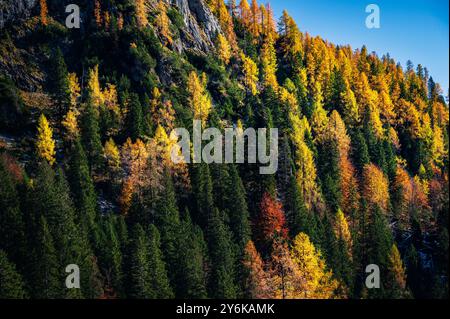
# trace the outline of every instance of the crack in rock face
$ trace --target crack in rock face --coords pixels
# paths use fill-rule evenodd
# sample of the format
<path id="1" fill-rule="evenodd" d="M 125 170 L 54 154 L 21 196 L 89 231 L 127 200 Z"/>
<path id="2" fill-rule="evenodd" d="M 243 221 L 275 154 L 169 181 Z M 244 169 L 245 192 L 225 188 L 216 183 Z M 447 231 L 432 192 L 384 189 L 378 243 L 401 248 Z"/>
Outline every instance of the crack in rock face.
<path id="1" fill-rule="evenodd" d="M 209 52 L 213 46 L 214 39 L 218 32 L 222 32 L 218 21 L 207 5 L 203 0 L 174 0 L 183 18 L 185 26 L 185 29 L 183 33 L 183 49 L 195 49 L 206 52 Z"/>

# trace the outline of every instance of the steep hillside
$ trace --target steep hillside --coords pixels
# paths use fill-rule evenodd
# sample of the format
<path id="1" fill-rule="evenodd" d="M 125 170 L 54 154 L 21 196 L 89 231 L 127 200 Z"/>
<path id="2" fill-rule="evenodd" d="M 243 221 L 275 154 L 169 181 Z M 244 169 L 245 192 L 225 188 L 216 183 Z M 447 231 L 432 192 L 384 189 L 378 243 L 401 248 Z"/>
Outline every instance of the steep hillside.
<path id="1" fill-rule="evenodd" d="M 448 298 L 448 149 L 449 109 L 440 87 L 421 64 L 408 63 L 405 69 L 388 55 L 380 56 L 364 47 L 338 46 L 302 31 L 286 10 L 276 22 L 269 4 L 214 0 L 149 0 L 5 1 L 0 6 L 0 298 Z M 171 151 L 175 143 L 169 136 L 173 128 L 185 128 L 194 136 L 194 120 L 200 120 L 202 128 L 278 128 L 277 173 L 260 174 L 266 163 L 174 163 Z M 80 289 L 67 289 L 64 269 L 69 263 L 78 265 L 82 274 Z M 66 27 L 65 4 L 78 3 L 81 15 L 80 29 Z M 376 264 L 382 273 L 380 288 L 366 287 L 366 266 Z"/>

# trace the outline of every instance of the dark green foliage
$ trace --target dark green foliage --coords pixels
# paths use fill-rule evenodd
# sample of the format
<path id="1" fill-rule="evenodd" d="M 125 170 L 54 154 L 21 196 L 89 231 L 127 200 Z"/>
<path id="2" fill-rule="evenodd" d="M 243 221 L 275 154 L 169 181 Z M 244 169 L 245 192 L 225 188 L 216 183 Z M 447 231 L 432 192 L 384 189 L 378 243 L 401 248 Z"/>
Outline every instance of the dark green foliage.
<path id="1" fill-rule="evenodd" d="M 236 260 L 235 253 L 231 238 L 231 233 L 224 223 L 223 218 L 217 209 L 214 209 L 210 214 L 208 218 L 207 235 L 211 264 L 212 267 L 211 272 L 209 286 L 209 295 L 215 298 L 223 298 L 227 299 L 232 298 L 236 298 L 237 294 L 237 287 L 235 281 L 235 270 Z"/>
<path id="2" fill-rule="evenodd" d="M 23 263 L 26 256 L 26 241 L 24 224 L 20 207 L 20 199 L 16 183 L 11 174 L 7 169 L 6 164 L 6 157 L 0 157 L 0 241 L 0 248 L 9 254 L 9 259 L 13 262 L 19 264 L 19 265 Z"/>
<path id="3" fill-rule="evenodd" d="M 14 83 L 8 78 L 4 76 L 0 76 L 0 127 L 2 130 L 6 129 L 10 130 L 14 129 L 15 130 L 19 129 L 21 125 L 23 120 L 22 116 L 23 112 L 23 103 L 18 90 Z"/>
<path id="4" fill-rule="evenodd" d="M 27 297 L 27 295 L 24 288 L 24 284 L 21 275 L 16 271 L 16 267 L 9 261 L 5 252 L 0 249 L 0 299 L 23 299 Z"/>
<path id="5" fill-rule="evenodd" d="M 123 264 L 123 258 L 121 248 L 121 243 L 117 234 L 116 225 L 118 222 L 116 217 L 109 215 L 103 224 L 104 230 L 104 238 L 102 243 L 101 262 L 104 263 L 100 266 L 105 274 L 105 278 L 107 282 L 106 285 L 111 288 L 116 296 L 121 297 L 126 296 L 123 287 L 123 277 L 124 275 L 122 266 Z"/>
<path id="6" fill-rule="evenodd" d="M 362 171 L 364 167 L 364 166 L 370 162 L 369 152 L 368 149 L 367 144 L 364 137 L 362 133 L 358 129 L 352 136 L 352 148 L 353 146 L 352 156 L 354 160 L 355 165 L 360 173 Z"/>
<path id="7" fill-rule="evenodd" d="M 337 211 L 341 198 L 340 180 L 339 155 L 337 142 L 334 140 L 330 140 L 322 142 L 318 147 L 319 156 L 318 157 L 318 170 L 319 176 L 322 182 L 322 191 L 326 201 L 331 211 Z"/>
<path id="8" fill-rule="evenodd" d="M 155 298 L 155 294 L 150 287 L 150 277 L 148 268 L 149 266 L 146 235 L 140 224 L 135 224 L 132 229 L 130 245 L 128 255 L 128 263 L 129 263 L 127 271 L 128 275 L 127 286 L 127 293 L 130 298 L 138 299 Z"/>
<path id="9" fill-rule="evenodd" d="M 167 170 L 164 175 L 163 190 L 159 196 L 156 207 L 155 216 L 155 223 L 160 230 L 161 236 L 162 250 L 164 254 L 164 258 L 167 264 L 172 283 L 175 279 L 177 270 L 176 263 L 179 250 L 177 239 L 178 239 L 178 234 L 180 230 L 180 222 L 174 187 L 171 176 Z"/>
<path id="10" fill-rule="evenodd" d="M 176 283 L 177 291 L 176 296 L 179 298 L 191 298 L 198 299 L 207 297 L 205 265 L 207 256 L 207 248 L 203 237 L 203 233 L 200 228 L 192 223 L 189 212 L 186 212 L 180 223 L 178 260 L 177 278 Z"/>
<path id="11" fill-rule="evenodd" d="M 127 116 L 127 129 L 129 133 L 128 135 L 134 140 L 140 137 L 143 133 L 144 126 L 143 124 L 143 120 L 142 107 L 138 95 L 134 93 L 131 93 L 130 96 L 129 108 L 129 112 Z"/>
<path id="12" fill-rule="evenodd" d="M 154 225 L 150 225 L 148 232 L 148 246 L 147 250 L 150 282 L 149 282 L 151 294 L 152 295 L 159 299 L 174 298 L 173 292 L 170 286 L 169 280 L 167 275 L 165 263 L 164 263 L 160 247 L 161 246 L 160 239 L 160 235 L 158 229 Z"/>
<path id="13" fill-rule="evenodd" d="M 81 137 L 82 139 L 83 147 L 85 150 L 88 161 L 89 167 L 89 171 L 92 172 L 96 168 L 100 166 L 102 158 L 102 145 L 100 136 L 100 132 L 98 118 L 98 111 L 94 109 L 93 103 L 88 102 L 85 110 L 81 118 L 81 122 L 80 126 L 82 131 Z"/>
<path id="14" fill-rule="evenodd" d="M 62 119 L 67 110 L 70 103 L 70 93 L 68 75 L 67 67 L 64 58 L 63 54 L 60 48 L 58 47 L 53 54 L 51 58 L 51 68 L 52 72 L 49 81 L 49 87 L 57 103 L 58 115 L 60 120 Z"/>
<path id="15" fill-rule="evenodd" d="M 74 152 L 69 164 L 69 171 L 68 175 L 76 209 L 77 209 L 77 215 L 76 219 L 84 232 L 89 235 L 89 238 L 92 246 L 97 250 L 100 239 L 100 231 L 98 226 L 97 211 L 97 197 L 91 176 L 90 177 L 87 159 L 82 146 L 80 142 L 76 140 Z"/>
<path id="16" fill-rule="evenodd" d="M 63 295 L 64 283 L 62 275 L 64 269 L 61 263 L 58 262 L 58 258 L 53 239 L 50 232 L 49 227 L 44 216 L 36 217 L 35 231 L 33 237 L 35 244 L 31 253 L 31 261 L 29 273 L 30 279 L 30 285 L 33 289 L 30 291 L 32 298 L 41 298 L 45 299 L 52 298 L 57 298 Z"/>
<path id="17" fill-rule="evenodd" d="M 132 236 L 129 249 L 129 261 L 127 289 L 129 297 L 137 299 L 156 298 L 170 298 L 174 296 L 170 287 L 164 263 L 161 256 L 159 232 L 153 224 L 149 226 L 148 235 L 144 230 L 140 224 L 134 224 L 132 231 Z"/>
<path id="18" fill-rule="evenodd" d="M 295 177 L 291 175 L 289 186 L 286 193 L 285 206 L 285 212 L 288 228 L 290 232 L 290 235 L 293 239 L 298 233 L 302 232 L 306 233 L 308 236 L 313 237 L 313 232 L 314 230 L 311 224 L 311 216 L 308 212 L 299 189 L 298 184 Z"/>

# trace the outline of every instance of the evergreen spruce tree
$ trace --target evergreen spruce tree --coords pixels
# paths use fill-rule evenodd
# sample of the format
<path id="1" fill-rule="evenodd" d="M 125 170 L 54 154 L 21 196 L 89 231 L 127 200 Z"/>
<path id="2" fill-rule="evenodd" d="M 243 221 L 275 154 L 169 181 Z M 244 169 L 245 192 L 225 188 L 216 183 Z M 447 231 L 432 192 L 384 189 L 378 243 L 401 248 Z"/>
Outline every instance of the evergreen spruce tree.
<path id="1" fill-rule="evenodd" d="M 25 227 L 20 208 L 20 198 L 16 186 L 16 182 L 8 171 L 4 161 L 0 158 L 0 231 L 0 249 L 4 250 L 9 256 L 10 261 L 21 266 L 25 263 L 26 251 L 26 244 Z"/>
<path id="2" fill-rule="evenodd" d="M 294 175 L 290 177 L 289 189 L 288 187 L 286 194 L 285 207 L 285 213 L 288 227 L 291 237 L 295 237 L 300 232 L 306 233 L 309 237 L 314 237 L 312 233 L 313 229 L 311 223 L 311 217 L 307 210 L 306 206 L 303 200 L 302 195 L 298 187 L 298 184 Z"/>
<path id="3" fill-rule="evenodd" d="M 340 187 L 340 180 L 339 155 L 338 146 L 335 140 L 326 140 L 321 143 L 318 148 L 319 155 L 318 158 L 319 160 L 318 171 L 322 186 L 322 192 L 331 211 L 337 211 L 342 195 Z"/>
<path id="4" fill-rule="evenodd" d="M 176 274 L 177 268 L 176 262 L 179 249 L 177 240 L 180 227 L 180 221 L 174 187 L 170 173 L 167 170 L 164 175 L 163 185 L 163 189 L 159 197 L 155 213 L 155 222 L 161 234 L 162 251 L 164 255 L 164 259 L 168 267 L 171 282 L 174 282 Z"/>
<path id="5" fill-rule="evenodd" d="M 74 199 L 75 206 L 78 212 L 76 219 L 81 226 L 84 233 L 88 234 L 92 247 L 97 251 L 100 240 L 100 230 L 98 225 L 97 208 L 97 197 L 92 179 L 89 172 L 88 162 L 82 146 L 78 139 L 75 143 L 74 152 L 69 163 L 69 177 L 70 185 Z"/>
<path id="6" fill-rule="evenodd" d="M 33 235 L 34 243 L 31 253 L 31 258 L 32 262 L 29 264 L 30 284 L 33 289 L 29 292 L 33 298 L 44 299 L 48 299 L 59 298 L 63 296 L 64 282 L 62 274 L 64 269 L 62 265 L 58 261 L 57 253 L 45 216 L 36 216 L 35 231 Z"/>
<path id="7" fill-rule="evenodd" d="M 9 261 L 5 252 L 0 249 L 0 299 L 22 299 L 27 298 L 27 294 L 25 288 L 21 275 L 17 271 L 15 265 Z"/>
<path id="8" fill-rule="evenodd" d="M 205 229 L 207 223 L 208 217 L 212 212 L 214 208 L 214 202 L 211 176 L 209 166 L 203 162 L 199 164 L 194 164 L 192 170 L 192 187 L 196 205 L 196 209 L 193 218 L 194 222 L 202 227 L 202 229 Z"/>
<path id="9" fill-rule="evenodd" d="M 111 294 L 120 298 L 126 296 L 123 287 L 123 258 L 119 238 L 116 229 L 117 218 L 115 216 L 109 215 L 103 223 L 104 227 L 104 239 L 102 243 L 102 255 L 101 266 L 105 274 L 106 284 L 111 290 Z"/>
<path id="10" fill-rule="evenodd" d="M 138 138 L 140 138 L 144 131 L 142 108 L 139 97 L 136 93 L 130 93 L 129 98 L 129 106 L 128 104 L 129 112 L 127 118 L 127 127 L 129 135 L 134 141 Z"/>
<path id="11" fill-rule="evenodd" d="M 174 296 L 173 292 L 170 286 L 169 279 L 167 273 L 165 264 L 163 260 L 161 249 L 160 236 L 158 229 L 152 224 L 150 224 L 148 232 L 148 247 L 147 245 L 148 263 L 149 269 L 148 269 L 150 281 L 149 286 L 150 284 L 149 290 L 150 289 L 152 295 L 159 299 L 164 299 L 173 298 Z"/>
<path id="12" fill-rule="evenodd" d="M 232 298 L 236 298 L 237 288 L 235 281 L 235 264 L 236 266 L 235 254 L 230 232 L 224 223 L 223 218 L 217 209 L 214 209 L 211 213 L 208 219 L 207 232 L 207 236 L 209 247 L 209 251 L 211 263 L 211 275 L 209 285 L 209 295 L 214 298 L 223 298 L 227 299 Z"/>
<path id="13" fill-rule="evenodd" d="M 128 253 L 128 267 L 127 272 L 128 276 L 127 285 L 127 295 L 129 298 L 138 299 L 155 298 L 156 296 L 151 286 L 151 281 L 149 269 L 148 248 L 147 237 L 141 225 L 137 223 L 131 228 L 131 235 Z"/>
<path id="14" fill-rule="evenodd" d="M 89 167 L 89 171 L 91 174 L 93 170 L 101 166 L 102 157 L 102 149 L 103 151 L 100 135 L 99 123 L 98 118 L 98 110 L 94 109 L 94 107 L 91 100 L 89 100 L 83 113 L 81 119 L 81 123 L 82 135 L 81 135 L 83 147 L 85 151 L 88 161 Z"/>
<path id="15" fill-rule="evenodd" d="M 360 173 L 361 173 L 365 165 L 369 163 L 370 161 L 369 153 L 367 145 L 364 136 L 359 129 L 352 135 L 353 149 L 352 155 L 354 160 L 355 165 Z"/>
<path id="16" fill-rule="evenodd" d="M 177 289 L 176 298 L 188 298 L 199 299 L 207 297 L 205 267 L 207 256 L 207 247 L 203 237 L 203 233 L 200 228 L 192 223 L 188 210 L 184 215 L 180 223 L 179 244 L 177 267 L 178 268 L 176 285 Z"/>
<path id="17" fill-rule="evenodd" d="M 61 49 L 58 47 L 53 54 L 51 61 L 52 67 L 52 74 L 51 74 L 49 86 L 51 89 L 55 99 L 58 105 L 58 116 L 61 122 L 63 116 L 67 113 L 70 102 L 70 91 L 68 73 L 67 67 Z"/>

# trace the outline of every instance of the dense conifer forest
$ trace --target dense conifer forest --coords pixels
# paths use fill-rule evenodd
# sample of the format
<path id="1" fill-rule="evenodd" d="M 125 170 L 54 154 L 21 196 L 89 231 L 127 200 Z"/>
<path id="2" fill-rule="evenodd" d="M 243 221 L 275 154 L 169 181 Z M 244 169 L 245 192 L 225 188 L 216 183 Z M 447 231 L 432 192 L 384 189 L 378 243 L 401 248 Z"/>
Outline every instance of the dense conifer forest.
<path id="1" fill-rule="evenodd" d="M 449 107 L 442 90 L 422 64 L 402 66 L 387 54 L 381 56 L 365 47 L 338 46 L 308 34 L 286 11 L 275 20 L 270 4 L 253 1 L 193 0 L 84 0 L 72 1 L 42 0 L 0 28 L 0 298 L 324 298 L 448 298 L 448 194 Z M 279 128 L 278 167 L 276 174 L 259 174 L 261 164 L 173 163 L 171 131 L 178 126 L 192 131 L 193 119 L 200 119 L 204 127 Z M 80 28 L 67 28 L 65 6 L 72 2 L 79 4 L 81 19 Z M 66 266 L 73 264 L 80 268 L 80 289 L 66 288 Z M 366 285 L 366 266 L 376 264 L 380 271 L 380 288 L 370 290 Z"/>

